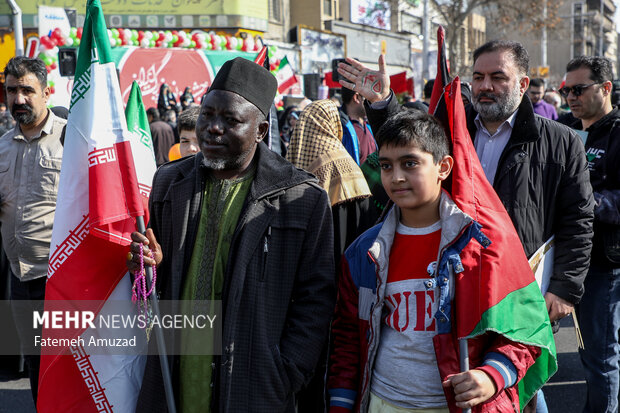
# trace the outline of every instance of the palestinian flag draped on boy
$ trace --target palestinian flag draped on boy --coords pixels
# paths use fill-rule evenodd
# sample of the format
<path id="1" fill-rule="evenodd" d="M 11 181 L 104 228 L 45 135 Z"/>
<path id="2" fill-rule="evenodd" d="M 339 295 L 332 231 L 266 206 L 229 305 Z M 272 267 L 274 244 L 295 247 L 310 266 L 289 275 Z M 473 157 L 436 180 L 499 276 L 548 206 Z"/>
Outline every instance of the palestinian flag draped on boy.
<path id="1" fill-rule="evenodd" d="M 132 133 L 128 132 L 115 66 L 111 58 L 107 31 L 99 0 L 89 0 L 79 53 L 64 146 L 64 152 L 50 254 L 46 292 L 46 309 L 56 301 L 70 307 L 86 300 L 98 300 L 97 312 L 112 310 L 121 302 L 130 302 L 131 285 L 125 262 L 130 235 L 136 228 L 136 216 L 144 215 L 144 199 L 148 197 L 155 165 L 148 127 L 134 120 Z M 144 358 L 133 354 L 120 354 L 118 349 L 111 353 L 91 354 L 84 344 L 77 345 L 42 355 L 37 408 L 39 412 L 91 412 L 134 411 L 144 368 Z M 69 332 L 74 337 L 100 336 L 110 333 L 80 326 Z M 133 92 L 127 110 L 139 118 L 139 109 L 131 109 L 140 95 Z M 44 328 L 43 337 L 49 336 L 53 332 Z M 136 174 L 133 158 L 141 170 Z"/>
<path id="2" fill-rule="evenodd" d="M 451 196 L 460 209 L 481 224 L 483 232 L 491 242 L 486 248 L 476 242 L 470 242 L 460 254 L 463 271 L 456 274 L 454 306 L 456 322 L 456 337 L 469 339 L 470 344 L 470 356 L 476 340 L 482 340 L 485 333 L 498 334 L 513 342 L 539 347 L 541 354 L 518 383 L 519 400 L 521 409 L 533 395 L 557 370 L 556 349 L 544 299 L 536 282 L 519 238 L 508 214 L 493 188 L 486 178 L 467 129 L 465 112 L 461 97 L 460 81 L 458 77 L 448 84 L 446 74 L 439 72 L 434 87 L 440 89 L 436 101 L 437 107 L 434 113 L 445 112 L 449 124 L 444 126 L 450 133 L 453 145 L 454 166 L 452 172 Z M 454 336 L 448 334 L 435 336 L 439 344 L 436 358 L 453 359 L 458 369 L 457 344 L 453 342 Z M 442 377 L 457 371 L 441 371 Z M 443 99 L 438 98 L 443 88 Z M 438 61 L 438 67 L 446 64 Z M 438 39 L 444 37 L 438 33 Z M 438 60 L 443 57 L 439 53 Z M 441 115 L 440 120 L 445 121 Z"/>

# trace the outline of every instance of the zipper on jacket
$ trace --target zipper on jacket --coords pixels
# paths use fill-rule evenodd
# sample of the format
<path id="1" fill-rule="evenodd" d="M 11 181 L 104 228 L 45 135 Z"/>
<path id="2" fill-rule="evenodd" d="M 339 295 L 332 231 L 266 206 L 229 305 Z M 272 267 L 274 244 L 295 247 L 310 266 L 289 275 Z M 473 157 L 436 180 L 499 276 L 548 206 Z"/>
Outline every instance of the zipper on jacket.
<path id="1" fill-rule="evenodd" d="M 368 256 L 375 267 L 375 276 L 378 281 L 375 294 L 377 302 L 371 307 L 371 311 L 369 317 L 369 331 L 367 356 L 366 365 L 365 364 L 362 380 L 362 385 L 360 397 L 360 405 L 367 407 L 369 398 L 368 400 L 367 394 L 369 394 L 369 389 L 371 373 L 370 366 L 370 359 L 371 355 L 370 348 L 375 338 L 375 334 L 373 326 L 373 315 L 377 305 L 379 305 L 380 301 L 378 294 L 382 283 L 379 271 L 379 266 L 377 262 L 370 251 L 366 251 Z M 376 355 L 377 348 L 373 348 L 374 355 Z M 374 363 L 374 356 L 373 361 Z"/>
<path id="2" fill-rule="evenodd" d="M 267 258 L 269 250 L 269 241 L 271 234 L 272 228 L 270 225 L 267 230 L 267 232 L 264 238 L 263 249 L 262 260 L 262 264 L 261 275 L 259 279 L 259 281 L 264 281 L 265 279 L 266 274 Z"/>

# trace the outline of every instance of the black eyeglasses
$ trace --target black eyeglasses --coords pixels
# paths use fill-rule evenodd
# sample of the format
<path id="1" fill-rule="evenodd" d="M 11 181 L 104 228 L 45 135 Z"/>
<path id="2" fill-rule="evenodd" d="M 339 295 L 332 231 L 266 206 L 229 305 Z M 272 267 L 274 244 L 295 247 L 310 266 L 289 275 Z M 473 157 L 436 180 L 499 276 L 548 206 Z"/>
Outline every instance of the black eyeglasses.
<path id="1" fill-rule="evenodd" d="M 584 90 L 594 85 L 600 84 L 603 82 L 596 82 L 589 84 L 585 85 L 581 84 L 570 87 L 566 87 L 566 86 L 558 90 L 558 91 L 563 97 L 567 98 L 570 93 L 572 92 L 575 97 L 579 97 L 583 94 Z"/>

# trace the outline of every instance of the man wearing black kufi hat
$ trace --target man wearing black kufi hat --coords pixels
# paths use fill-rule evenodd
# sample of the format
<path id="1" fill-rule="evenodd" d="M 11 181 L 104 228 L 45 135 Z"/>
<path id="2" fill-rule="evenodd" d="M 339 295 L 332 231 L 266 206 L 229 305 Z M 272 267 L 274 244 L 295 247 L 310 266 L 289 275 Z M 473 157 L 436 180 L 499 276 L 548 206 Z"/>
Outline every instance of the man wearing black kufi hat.
<path id="1" fill-rule="evenodd" d="M 196 128 L 201 153 L 163 165 L 156 173 L 150 198 L 150 222 L 146 237 L 134 232 L 128 263 L 129 270 L 136 271 L 139 261 L 139 242 L 146 244 L 144 263 L 157 266 L 157 287 L 161 300 L 222 300 L 222 356 L 179 356 L 170 358 L 176 404 L 182 412 L 294 411 L 294 394 L 311 378 L 327 335 L 335 298 L 332 220 L 327 195 L 316 183 L 316 178 L 294 166 L 268 149 L 262 141 L 270 127 L 265 118 L 276 94 L 277 82 L 267 70 L 248 60 L 237 58 L 223 64 L 203 101 Z M 157 356 L 149 356 L 137 408 L 139 412 L 167 412 L 163 383 Z M 150 249 L 155 259 L 145 256 Z M 174 339 L 183 343 L 186 335 Z"/>

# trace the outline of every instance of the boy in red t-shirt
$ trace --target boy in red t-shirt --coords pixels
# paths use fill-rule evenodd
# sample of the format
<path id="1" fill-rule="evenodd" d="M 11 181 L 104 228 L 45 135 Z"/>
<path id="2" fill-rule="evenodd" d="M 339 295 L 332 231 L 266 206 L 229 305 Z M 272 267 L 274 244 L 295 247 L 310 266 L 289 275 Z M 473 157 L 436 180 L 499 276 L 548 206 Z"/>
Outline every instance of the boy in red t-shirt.
<path id="1" fill-rule="evenodd" d="M 447 412 L 451 409 L 483 405 L 481 411 L 514 411 L 515 405 L 506 389 L 515 385 L 540 353 L 536 347 L 510 342 L 499 336 L 492 337 L 481 355 L 482 364 L 469 371 L 449 376 L 442 382 L 438 368 L 433 339 L 435 335 L 452 331 L 450 306 L 454 291 L 453 274 L 442 254 L 447 246 L 462 244 L 463 231 L 473 225 L 473 219 L 461 211 L 442 188 L 442 184 L 449 176 L 454 162 L 450 154 L 450 143 L 441 126 L 431 115 L 418 111 L 404 111 L 389 119 L 376 134 L 379 150 L 382 184 L 395 205 L 384 221 L 361 235 L 344 254 L 340 279 L 338 301 L 332 331 L 334 344 L 328 386 L 330 393 L 330 412 L 348 411 L 375 412 Z M 448 399 L 456 401 L 449 406 Z"/>

